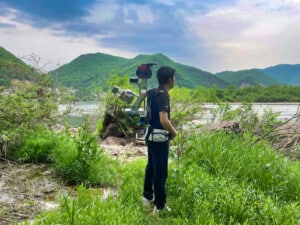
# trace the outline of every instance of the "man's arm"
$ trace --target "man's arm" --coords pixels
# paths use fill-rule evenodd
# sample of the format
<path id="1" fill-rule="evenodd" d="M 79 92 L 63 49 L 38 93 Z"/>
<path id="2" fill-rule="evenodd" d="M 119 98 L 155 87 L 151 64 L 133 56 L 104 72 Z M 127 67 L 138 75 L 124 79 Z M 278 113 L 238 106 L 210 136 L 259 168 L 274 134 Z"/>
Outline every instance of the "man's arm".
<path id="1" fill-rule="evenodd" d="M 177 134 L 177 132 L 173 125 L 172 124 L 168 117 L 168 113 L 166 111 L 163 111 L 159 112 L 159 114 L 160 122 L 163 128 L 168 131 L 171 135 L 170 140 L 173 140 Z"/>

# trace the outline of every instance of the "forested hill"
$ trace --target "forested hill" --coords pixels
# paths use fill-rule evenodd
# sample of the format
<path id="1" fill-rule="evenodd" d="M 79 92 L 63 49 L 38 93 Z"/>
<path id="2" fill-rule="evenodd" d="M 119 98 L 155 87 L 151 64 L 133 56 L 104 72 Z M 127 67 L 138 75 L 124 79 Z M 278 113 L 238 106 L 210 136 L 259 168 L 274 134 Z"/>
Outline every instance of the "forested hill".
<path id="1" fill-rule="evenodd" d="M 31 81 L 36 79 L 36 73 L 34 69 L 26 64 L 18 58 L 0 46 L 0 86 L 8 86 L 10 85 L 12 80 L 14 79 L 23 80 L 27 80 Z"/>
<path id="2" fill-rule="evenodd" d="M 269 76 L 279 81 L 279 82 L 291 85 L 295 85 L 300 86 L 300 64 L 291 65 L 289 64 L 282 64 L 278 65 L 266 68 L 261 70 L 262 71 Z"/>
<path id="3" fill-rule="evenodd" d="M 149 81 L 149 87 L 157 86 L 155 75 L 158 68 L 163 65 L 167 65 L 175 68 L 177 72 L 176 84 L 181 87 L 186 87 L 193 88 L 199 86 L 210 87 L 214 85 L 221 88 L 226 87 L 229 83 L 238 87 L 253 86 L 259 85 L 266 86 L 277 84 L 300 85 L 300 64 L 293 65 L 287 64 L 282 64 L 262 69 L 253 69 L 237 71 L 227 71 L 215 74 L 190 66 L 177 63 L 161 53 L 150 55 L 139 55 L 132 59 L 129 59 L 101 53 L 90 54 L 82 55 L 70 62 L 49 73 L 60 84 L 78 89 L 85 89 L 91 92 L 100 88 L 107 89 L 107 80 L 111 74 L 117 74 L 121 76 L 126 74 L 131 77 L 135 76 L 137 66 L 146 63 L 153 62 L 158 64 L 153 67 L 153 76 Z M 9 85 L 13 79 L 26 80 L 33 81 L 37 79 L 37 73 L 32 67 L 27 65 L 21 60 L 0 46 L 0 86 L 5 86 Z"/>
<path id="4" fill-rule="evenodd" d="M 253 69 L 237 71 L 226 71 L 215 74 L 217 76 L 222 79 L 239 87 L 248 86 L 256 86 L 254 85 L 268 86 L 274 84 L 284 84 L 296 86 L 300 86 L 300 64 L 290 65 L 292 64 L 281 64 L 274 66 L 268 67 L 264 69 Z"/>
<path id="5" fill-rule="evenodd" d="M 149 86 L 157 86 L 155 76 L 157 69 L 164 65 L 170 66 L 176 69 L 176 85 L 192 88 L 200 86 L 210 87 L 214 85 L 220 87 L 224 87 L 228 85 L 228 83 L 212 74 L 208 72 L 189 66 L 174 62 L 163 54 L 143 55 L 139 55 L 132 59 L 123 58 L 101 53 L 95 53 L 93 54 L 89 54 L 83 55 L 55 70 L 49 73 L 58 81 L 67 86 L 76 88 L 77 89 L 86 88 L 93 89 L 101 87 L 105 89 L 107 87 L 106 81 L 110 75 L 115 74 L 122 75 L 128 75 L 132 77 L 136 76 L 136 70 L 139 65 L 151 62 L 158 64 L 153 66 L 153 75 L 149 82 Z"/>
<path id="6" fill-rule="evenodd" d="M 151 55 L 139 55 L 132 59 L 128 59 L 101 53 L 97 53 L 91 54 L 82 55 L 71 62 L 51 72 L 51 73 L 56 80 L 67 86 L 73 87 L 77 89 L 86 88 L 92 90 L 99 87 L 106 88 L 106 79 L 112 74 L 135 76 L 135 72 L 138 65 L 150 62 L 154 62 L 158 64 L 153 67 L 153 74 L 155 75 L 158 68 L 163 65 L 168 65 L 175 68 L 177 72 L 176 82 L 178 86 L 193 88 L 199 86 L 210 87 L 214 85 L 222 88 L 230 84 L 232 84 L 238 87 L 253 86 L 268 86 L 278 84 L 300 85 L 300 64 L 296 65 L 280 65 L 263 69 L 252 69 L 237 71 L 226 71 L 215 74 L 190 66 L 177 63 L 160 53 Z M 156 79 L 153 78 L 149 80 L 150 87 L 156 85 Z"/>
<path id="7" fill-rule="evenodd" d="M 258 86 L 256 85 L 263 86 L 268 86 L 279 83 L 278 81 L 265 74 L 263 71 L 256 69 L 249 69 L 251 70 L 247 70 L 235 71 L 236 72 L 231 71 L 227 71 L 219 73 L 216 74 L 216 76 L 223 79 L 232 84 L 233 84 L 238 87 L 253 86 Z"/>

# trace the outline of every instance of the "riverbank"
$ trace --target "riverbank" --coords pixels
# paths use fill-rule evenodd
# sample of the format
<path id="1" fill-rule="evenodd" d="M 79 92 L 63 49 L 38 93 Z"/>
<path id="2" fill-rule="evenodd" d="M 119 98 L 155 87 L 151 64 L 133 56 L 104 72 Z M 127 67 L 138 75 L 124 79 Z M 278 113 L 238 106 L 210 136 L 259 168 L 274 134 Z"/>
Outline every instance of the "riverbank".
<path id="1" fill-rule="evenodd" d="M 20 222 L 26 220 L 31 220 L 39 214 L 46 211 L 51 210 L 59 206 L 59 198 L 63 195 L 76 195 L 76 187 L 67 185 L 61 180 L 55 176 L 50 164 L 20 164 L 8 161 L 0 158 L 0 225 L 7 225 Z M 99 147 L 104 148 L 105 153 L 113 158 L 122 162 L 132 161 L 134 159 L 146 157 L 146 145 L 135 145 L 134 142 L 119 138 L 113 137 L 109 137 L 99 143 Z M 97 192 L 102 192 L 103 198 L 107 198 L 110 195 L 114 195 L 113 191 L 108 187 L 96 187 Z"/>
<path id="2" fill-rule="evenodd" d="M 67 192 L 68 188 L 63 186 L 53 175 L 51 169 L 48 165 L 44 164 L 37 165 L 35 164 L 23 164 L 23 165 L 6 161 L 0 161 L 0 187 L 1 191 L 0 200 L 0 224 L 5 225 L 14 223 L 19 221 L 31 219 L 36 215 L 44 211 L 50 210 L 58 206 L 58 197 L 55 193 L 62 192 Z"/>
<path id="3" fill-rule="evenodd" d="M 56 179 L 49 165 L 43 165 L 27 164 L 21 165 L 3 161 L 0 165 L 0 177 L 1 175 L 0 188 L 1 193 L 0 202 L 0 224 L 11 224 L 14 222 L 33 219 L 37 215 L 45 211 L 50 210 L 58 206 L 58 200 L 60 195 L 64 194 L 73 195 L 76 191 L 76 187 L 67 186 L 62 182 Z M 99 146 L 104 148 L 105 153 L 122 162 L 126 162 L 138 158 L 145 158 L 146 154 L 146 146 L 142 145 L 135 145 L 134 142 L 119 138 L 109 137 L 99 143 Z M 290 137 L 283 139 L 281 135 L 277 140 L 281 140 L 280 144 L 287 146 L 297 144 L 300 139 L 296 136 L 294 140 Z M 294 133 L 299 133 L 299 127 L 292 127 L 293 130 L 287 128 L 287 134 Z M 98 187 L 96 192 L 104 192 L 103 187 Z M 290 154 L 289 152 L 285 152 L 286 156 Z"/>
<path id="4" fill-rule="evenodd" d="M 262 103 L 256 102 L 258 103 L 252 103 L 253 109 L 256 112 L 260 115 L 264 114 L 264 110 L 271 110 L 279 113 L 279 119 L 283 119 L 283 120 L 291 118 L 294 115 L 300 110 L 300 102 L 289 102 L 267 103 Z M 87 102 L 75 102 L 73 106 L 72 104 L 73 112 L 71 115 L 73 118 L 77 118 L 77 120 L 81 120 L 88 115 L 91 115 L 101 110 L 101 102 L 93 101 L 89 101 Z M 212 117 L 211 110 L 215 109 L 219 106 L 214 103 L 204 103 L 199 106 L 199 111 L 203 113 L 200 118 L 196 118 L 202 123 L 206 123 L 211 121 Z M 237 103 L 229 103 L 233 110 L 241 106 L 241 103 L 235 102 Z M 66 106 L 60 106 L 60 110 L 66 109 Z"/>
<path id="5" fill-rule="evenodd" d="M 299 224 L 299 206 L 298 202 L 299 196 L 299 164 L 281 157 L 263 142 L 253 145 L 253 138 L 248 135 L 243 136 L 237 135 L 229 135 L 224 132 L 205 132 L 197 136 L 192 135 L 187 142 L 189 149 L 184 156 L 170 162 L 170 171 L 167 186 L 168 195 L 167 202 L 173 211 L 155 216 L 151 213 L 151 208 L 144 208 L 140 202 L 145 164 L 145 160 L 138 160 L 122 165 L 119 171 L 119 176 L 117 194 L 102 201 L 102 195 L 98 190 L 79 187 L 77 196 L 64 198 L 58 210 L 50 212 L 36 218 L 35 224 L 120 224 L 141 224 L 145 225 L 160 224 L 239 224 Z"/>

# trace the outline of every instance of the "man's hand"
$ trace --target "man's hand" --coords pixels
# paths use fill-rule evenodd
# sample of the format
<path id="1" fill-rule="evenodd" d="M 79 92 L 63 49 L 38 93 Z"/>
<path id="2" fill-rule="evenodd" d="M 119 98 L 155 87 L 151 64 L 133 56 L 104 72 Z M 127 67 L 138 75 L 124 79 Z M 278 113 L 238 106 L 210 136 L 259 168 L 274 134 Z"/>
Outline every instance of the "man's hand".
<path id="1" fill-rule="evenodd" d="M 160 122 L 164 129 L 168 131 L 170 134 L 169 140 L 174 140 L 175 136 L 176 138 L 177 133 L 176 129 L 174 127 L 168 117 L 168 113 L 164 111 L 160 111 L 162 112 L 159 112 Z"/>
<path id="2" fill-rule="evenodd" d="M 174 140 L 174 139 L 177 135 L 177 131 L 175 134 L 170 133 L 169 140 Z"/>

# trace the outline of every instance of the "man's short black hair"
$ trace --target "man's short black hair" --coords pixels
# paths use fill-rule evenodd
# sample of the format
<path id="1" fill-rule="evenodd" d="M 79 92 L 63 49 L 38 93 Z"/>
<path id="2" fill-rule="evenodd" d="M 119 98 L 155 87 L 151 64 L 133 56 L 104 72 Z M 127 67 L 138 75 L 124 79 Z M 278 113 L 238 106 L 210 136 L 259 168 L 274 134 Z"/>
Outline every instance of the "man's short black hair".
<path id="1" fill-rule="evenodd" d="M 175 75 L 176 70 L 168 66 L 164 66 L 160 68 L 159 69 L 157 72 L 157 79 L 159 84 L 162 85 L 166 84 L 168 82 L 169 78 L 172 78 L 173 79 Z"/>

